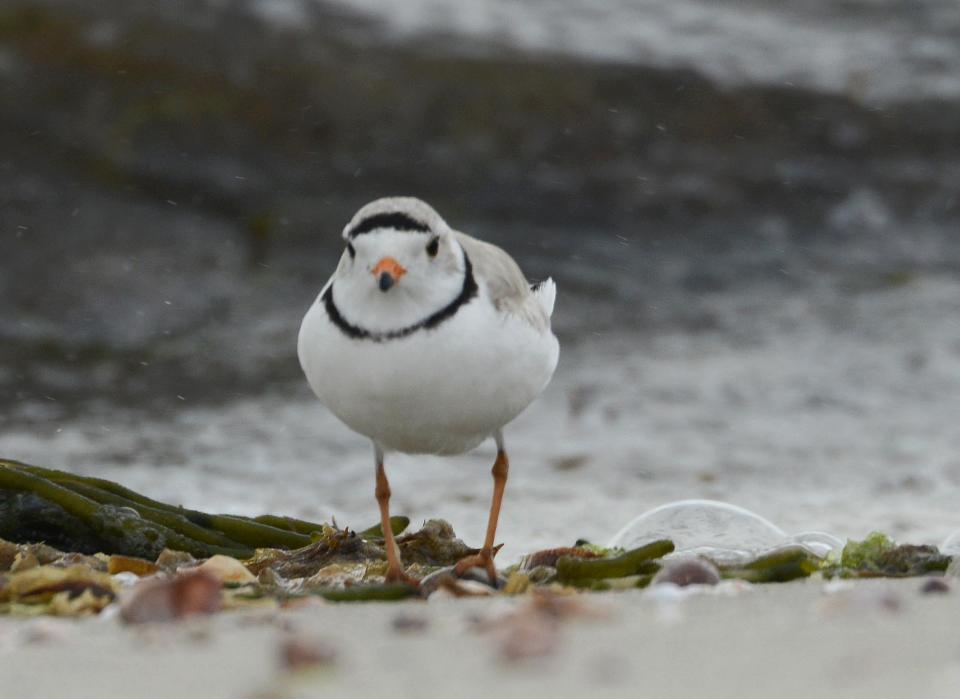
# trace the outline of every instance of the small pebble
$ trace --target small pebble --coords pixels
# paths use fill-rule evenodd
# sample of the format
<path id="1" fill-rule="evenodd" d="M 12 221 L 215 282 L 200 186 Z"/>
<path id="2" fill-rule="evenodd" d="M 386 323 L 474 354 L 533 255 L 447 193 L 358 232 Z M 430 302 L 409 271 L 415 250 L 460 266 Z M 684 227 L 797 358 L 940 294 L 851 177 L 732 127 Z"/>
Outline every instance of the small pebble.
<path id="1" fill-rule="evenodd" d="M 20 641 L 25 644 L 41 644 L 64 639 L 66 636 L 63 629 L 49 620 L 45 619 L 39 619 L 25 626 L 21 631 L 19 635 Z"/>
<path id="2" fill-rule="evenodd" d="M 899 596 L 892 592 L 882 593 L 878 598 L 878 605 L 884 610 L 890 612 L 900 612 L 904 604 Z"/>
<path id="3" fill-rule="evenodd" d="M 480 568 L 472 568 L 468 570 L 460 577 L 453 575 L 454 567 L 452 566 L 437 570 L 421 579 L 419 588 L 421 596 L 425 598 L 429 597 L 441 588 L 447 588 L 453 583 L 455 588 L 460 587 L 469 590 L 477 591 L 479 595 L 492 593 L 494 588 L 490 586 L 486 572 Z M 506 583 L 506 579 L 498 575 L 496 589 L 502 589 Z"/>
<path id="4" fill-rule="evenodd" d="M 299 671 L 332 665 L 337 657 L 333 648 L 324 643 L 314 640 L 294 637 L 283 640 L 280 647 L 280 657 L 281 663 L 286 670 Z"/>
<path id="5" fill-rule="evenodd" d="M 537 615 L 525 615 L 511 621 L 508 627 L 502 630 L 499 646 L 499 655 L 502 662 L 513 664 L 550 655 L 557 650 L 559 643 L 559 634 L 556 621 Z"/>
<path id="6" fill-rule="evenodd" d="M 122 619 L 128 623 L 160 622 L 178 619 L 190 616 L 211 614 L 220 610 L 221 604 L 221 582 L 206 572 L 200 571 L 189 571 L 168 579 L 155 577 L 142 580 L 133 589 L 128 591 L 121 603 L 120 614 Z"/>
<path id="7" fill-rule="evenodd" d="M 392 627 L 395 631 L 403 633 L 415 633 L 424 631 L 428 625 L 427 621 L 422 617 L 404 614 L 400 614 L 392 620 Z"/>
<path id="8" fill-rule="evenodd" d="M 942 594 L 950 592 L 951 588 L 950 584 L 945 579 L 938 577 L 931 577 L 924 581 L 919 591 L 923 594 Z"/>
<path id="9" fill-rule="evenodd" d="M 687 559 L 667 562 L 664 566 L 655 576 L 652 581 L 653 586 L 664 583 L 671 583 L 680 587 L 699 584 L 704 585 L 716 585 L 721 578 L 717 568 L 712 564 L 700 558 Z"/>
<path id="10" fill-rule="evenodd" d="M 454 579 L 453 572 L 453 567 L 449 567 L 440 569 L 429 574 L 420 580 L 420 584 L 419 588 L 421 596 L 425 598 L 429 597 L 440 588 L 442 582 L 449 579 Z"/>

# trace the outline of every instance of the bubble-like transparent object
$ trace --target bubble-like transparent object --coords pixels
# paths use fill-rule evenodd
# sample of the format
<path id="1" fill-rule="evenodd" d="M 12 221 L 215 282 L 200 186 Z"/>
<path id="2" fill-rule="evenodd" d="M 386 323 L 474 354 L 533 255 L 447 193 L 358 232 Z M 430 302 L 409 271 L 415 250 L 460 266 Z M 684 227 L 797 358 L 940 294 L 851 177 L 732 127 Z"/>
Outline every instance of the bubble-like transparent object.
<path id="1" fill-rule="evenodd" d="M 842 540 L 835 536 L 826 532 L 816 531 L 809 531 L 792 535 L 788 540 L 787 544 L 799 544 L 818 556 L 824 558 L 832 554 L 840 555 L 845 544 Z"/>
<path id="2" fill-rule="evenodd" d="M 800 544 L 820 557 L 842 548 L 842 542 L 832 535 L 822 532 L 806 532 L 792 536 L 762 516 L 741 507 L 720 501 L 695 499 L 673 502 L 657 507 L 638 516 L 618 532 L 609 543 L 610 547 L 634 548 L 659 539 L 671 539 L 675 545 L 675 555 L 703 555 L 722 563 L 741 563 L 784 546 Z"/>
<path id="3" fill-rule="evenodd" d="M 952 533 L 947 537 L 939 548 L 942 553 L 953 556 L 960 556 L 960 528 Z"/>

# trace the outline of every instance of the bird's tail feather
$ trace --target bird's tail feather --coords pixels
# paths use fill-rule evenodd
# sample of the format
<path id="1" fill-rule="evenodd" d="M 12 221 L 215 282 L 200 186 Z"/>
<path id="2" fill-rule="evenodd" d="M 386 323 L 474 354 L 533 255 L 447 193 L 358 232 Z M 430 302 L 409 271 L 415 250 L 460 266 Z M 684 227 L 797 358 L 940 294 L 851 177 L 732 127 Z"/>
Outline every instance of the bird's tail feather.
<path id="1" fill-rule="evenodd" d="M 552 316 L 556 294 L 556 285 L 552 278 L 547 279 L 536 283 L 530 287 L 535 296 L 548 317 Z"/>

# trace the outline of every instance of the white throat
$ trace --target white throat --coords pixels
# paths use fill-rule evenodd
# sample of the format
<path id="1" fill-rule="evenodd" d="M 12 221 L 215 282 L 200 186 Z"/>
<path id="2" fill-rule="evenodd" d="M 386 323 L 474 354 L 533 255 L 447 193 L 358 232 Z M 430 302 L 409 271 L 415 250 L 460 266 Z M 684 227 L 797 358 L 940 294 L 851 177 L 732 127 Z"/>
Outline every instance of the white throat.
<path id="1" fill-rule="evenodd" d="M 446 268 L 438 267 L 445 263 L 437 262 L 438 268 L 413 268 L 388 291 L 379 289 L 376 278 L 361 265 L 356 265 L 345 255 L 332 281 L 333 301 L 345 322 L 372 333 L 389 333 L 420 323 L 452 303 L 462 293 L 465 276 L 465 263 L 463 249 L 456 242 L 457 258 L 448 262 Z M 389 254 L 389 247 L 385 247 L 385 254 Z"/>

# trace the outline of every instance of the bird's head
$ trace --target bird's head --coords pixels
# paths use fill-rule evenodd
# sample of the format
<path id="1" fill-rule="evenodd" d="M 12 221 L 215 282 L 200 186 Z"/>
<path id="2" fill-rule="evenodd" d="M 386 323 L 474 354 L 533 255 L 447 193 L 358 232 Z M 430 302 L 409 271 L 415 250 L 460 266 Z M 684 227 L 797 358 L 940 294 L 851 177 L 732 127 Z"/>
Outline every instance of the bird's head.
<path id="1" fill-rule="evenodd" d="M 435 210 L 423 201 L 410 197 L 390 197 L 376 200 L 361 208 L 342 231 L 346 246 L 336 273 L 337 302 L 356 319 L 378 326 L 415 322 L 456 296 L 463 283 L 464 271 L 463 253 L 450 228 Z"/>

